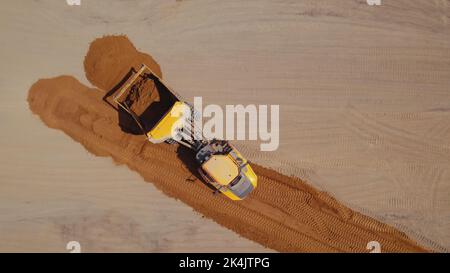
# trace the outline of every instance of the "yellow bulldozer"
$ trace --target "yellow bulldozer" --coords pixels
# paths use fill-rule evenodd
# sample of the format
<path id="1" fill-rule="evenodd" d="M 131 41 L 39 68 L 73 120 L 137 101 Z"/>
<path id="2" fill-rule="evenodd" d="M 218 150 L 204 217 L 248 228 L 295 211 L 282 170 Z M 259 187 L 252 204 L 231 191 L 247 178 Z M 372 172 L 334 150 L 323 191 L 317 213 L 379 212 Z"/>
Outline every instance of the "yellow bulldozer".
<path id="1" fill-rule="evenodd" d="M 257 185 L 257 177 L 247 160 L 228 141 L 215 139 L 209 140 L 204 138 L 195 128 L 194 121 L 198 116 L 193 107 L 171 89 L 146 65 L 142 64 L 138 71 L 133 70 L 130 76 L 121 87 L 114 99 L 118 106 L 129 114 L 149 141 L 153 143 L 178 143 L 194 151 L 195 155 L 193 159 L 198 165 L 198 172 L 205 182 L 213 186 L 216 192 L 220 192 L 233 200 L 243 200 Z"/>

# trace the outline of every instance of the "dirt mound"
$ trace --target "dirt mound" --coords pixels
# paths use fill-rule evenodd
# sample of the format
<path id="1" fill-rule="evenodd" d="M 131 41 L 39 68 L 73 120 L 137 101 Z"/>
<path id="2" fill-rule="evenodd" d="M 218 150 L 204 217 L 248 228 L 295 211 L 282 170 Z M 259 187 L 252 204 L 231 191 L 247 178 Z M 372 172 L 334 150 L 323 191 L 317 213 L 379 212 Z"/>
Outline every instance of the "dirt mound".
<path id="1" fill-rule="evenodd" d="M 141 175 L 145 180 L 153 183 L 166 194 L 180 200 L 207 217 L 247 238 L 278 251 L 295 252 L 368 252 L 366 248 L 369 241 L 379 241 L 382 252 L 419 252 L 426 251 L 411 240 L 406 235 L 387 225 L 349 209 L 326 193 L 318 191 L 297 178 L 289 177 L 252 163 L 259 178 L 259 186 L 245 201 L 232 201 L 221 195 L 215 195 L 197 178 L 191 152 L 181 147 L 165 144 L 156 145 L 148 142 L 144 137 L 125 133 L 118 125 L 118 112 L 102 100 L 104 91 L 84 86 L 73 77 L 63 76 L 57 78 L 40 80 L 31 87 L 28 97 L 30 108 L 36 114 L 50 127 L 62 130 L 89 151 L 100 156 L 111 156 L 116 162 L 124 164 Z M 93 70 L 86 73 L 98 87 L 114 85 L 106 70 L 100 70 L 101 77 L 96 75 L 97 71 Z M 115 39 L 100 40 L 107 49 L 113 46 L 103 42 L 110 41 L 116 45 Z M 104 63 L 104 61 L 87 56 L 87 62 Z M 122 59 L 120 63 L 128 65 L 133 61 Z M 107 54 L 107 58 L 114 59 L 113 55 Z M 113 51 L 121 56 L 121 51 Z M 137 58 L 132 60 L 143 62 Z M 105 83 L 102 79 L 109 79 Z M 122 69 L 116 66 L 117 71 Z"/>
<path id="2" fill-rule="evenodd" d="M 85 74 L 87 79 L 95 86 L 103 90 L 108 91 L 112 89 L 127 75 L 131 68 L 139 69 L 140 65 L 143 63 L 147 65 L 151 70 L 161 78 L 162 75 L 160 67 L 150 55 L 138 51 L 126 36 L 106 36 L 92 41 L 84 61 Z"/>

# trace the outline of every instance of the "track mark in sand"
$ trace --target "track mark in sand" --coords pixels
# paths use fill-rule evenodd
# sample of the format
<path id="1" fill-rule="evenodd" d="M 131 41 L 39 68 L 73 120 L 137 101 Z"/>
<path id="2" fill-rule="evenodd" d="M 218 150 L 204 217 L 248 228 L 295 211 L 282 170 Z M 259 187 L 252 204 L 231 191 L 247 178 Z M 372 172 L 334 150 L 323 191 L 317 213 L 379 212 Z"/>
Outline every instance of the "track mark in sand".
<path id="1" fill-rule="evenodd" d="M 148 142 L 141 136 L 124 133 L 118 125 L 119 119 L 117 111 L 102 100 L 105 92 L 95 88 L 88 88 L 72 77 L 63 76 L 55 78 L 37 81 L 31 88 L 28 95 L 29 108 L 49 127 L 61 130 L 81 144 L 89 151 L 100 156 L 111 156 L 118 164 L 125 164 L 166 194 L 180 200 L 205 216 L 245 237 L 275 250 L 286 252 L 369 252 L 366 248 L 368 241 L 379 241 L 386 252 L 420 252 L 427 251 L 411 240 L 403 233 L 387 225 L 345 207 L 327 193 L 318 191 L 298 178 L 286 176 L 256 164 L 252 164 L 259 178 L 259 186 L 246 200 L 239 202 L 232 201 L 221 195 L 213 195 L 211 190 L 197 179 L 193 182 L 187 182 L 189 178 L 196 175 L 189 153 L 174 145 L 161 144 L 157 145 Z M 143 62 L 151 66 L 157 65 L 139 59 L 131 47 L 125 47 L 131 50 L 132 62 L 122 56 L 122 63 L 108 69 L 128 70 L 120 66 Z M 107 86 L 114 81 L 110 79 L 104 82 L 100 75 L 88 75 Z M 85 64 L 103 62 L 86 60 Z M 107 41 L 117 43 L 114 39 L 108 38 Z M 102 54 L 93 54 L 87 56 L 102 56 Z M 86 73 L 95 73 L 94 69 Z M 114 77 L 118 76 L 113 72 Z"/>

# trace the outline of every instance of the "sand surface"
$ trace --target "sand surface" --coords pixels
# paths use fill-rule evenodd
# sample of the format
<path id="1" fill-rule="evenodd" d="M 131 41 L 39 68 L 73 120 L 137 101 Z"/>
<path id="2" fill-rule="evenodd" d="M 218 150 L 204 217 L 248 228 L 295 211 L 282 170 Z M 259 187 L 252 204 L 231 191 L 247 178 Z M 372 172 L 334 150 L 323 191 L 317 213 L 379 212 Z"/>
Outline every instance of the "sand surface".
<path id="1" fill-rule="evenodd" d="M 89 153 L 62 132 L 49 129 L 30 111 L 27 100 L 28 91 L 37 78 L 54 76 L 64 73 L 74 75 L 86 83 L 83 61 L 91 41 L 107 32 L 116 32 L 104 25 L 94 25 L 91 20 L 84 21 L 76 17 L 81 14 L 61 1 L 29 1 L 25 0 L 2 4 L 0 11 L 0 32 L 3 38 L 0 44 L 1 67 L 0 80 L 0 146 L 2 151 L 0 170 L 0 252 L 68 252 L 65 245 L 72 240 L 80 241 L 82 252 L 193 252 L 197 251 L 216 252 L 271 252 L 273 251 L 242 237 L 195 212 L 189 207 L 173 199 L 169 198 L 128 168 L 114 164 L 110 158 L 100 158 Z M 112 10 L 123 13 L 122 5 L 115 4 Z M 103 1 L 102 6 L 109 6 L 111 1 Z M 97 17 L 88 13 L 82 17 Z M 101 11 L 97 5 L 92 12 Z"/>
<path id="2" fill-rule="evenodd" d="M 151 53 L 162 66 L 165 78 L 175 90 L 187 97 L 201 95 L 210 103 L 277 103 L 281 105 L 281 147 L 276 153 L 260 154 L 257 143 L 236 143 L 251 160 L 287 174 L 293 174 L 326 191 L 351 207 L 398 227 L 423 244 L 438 250 L 448 250 L 450 246 L 450 202 L 449 143 L 450 59 L 449 1 L 384 1 L 382 7 L 368 7 L 361 1 L 336 1 L 245 1 L 220 1 L 212 3 L 201 1 L 160 1 L 130 5 L 128 1 L 85 1 L 79 8 L 51 1 L 16 1 L 2 5 L 0 27 L 3 37 L 1 45 L 1 146 L 6 156 L 2 157 L 0 177 L 1 240 L 3 249 L 59 249 L 64 241 L 56 231 L 71 225 L 73 234 L 85 229 L 77 228 L 78 218 L 90 223 L 126 215 L 134 220 L 149 240 L 154 240 L 159 249 L 191 249 L 193 243 L 204 247 L 215 238 L 209 249 L 256 249 L 249 246 L 233 245 L 213 228 L 187 216 L 189 210 L 172 201 L 156 197 L 149 184 L 139 183 L 140 179 L 122 167 L 111 170 L 109 161 L 91 157 L 62 134 L 48 129 L 30 115 L 26 101 L 26 92 L 36 79 L 64 74 L 73 75 L 86 85 L 82 60 L 90 41 L 103 34 L 124 33 L 132 39 L 137 47 Z M 164 223 L 159 208 L 192 221 L 192 226 L 206 226 L 198 236 L 187 236 L 175 227 L 171 232 L 181 239 L 163 243 L 157 235 L 161 227 L 180 222 L 168 217 Z M 142 200 L 138 210 L 123 198 L 123 180 L 128 182 L 127 199 Z M 152 230 L 142 216 L 158 218 Z M 111 250 L 115 244 L 104 242 Z"/>
<path id="3" fill-rule="evenodd" d="M 277 173 L 255 164 L 251 164 L 259 179 L 259 187 L 243 201 L 235 202 L 221 195 L 212 195 L 211 189 L 203 185 L 196 170 L 197 166 L 192 151 L 178 145 L 160 144 L 156 145 L 149 142 L 142 136 L 130 134 L 120 128 L 120 113 L 102 100 L 106 90 L 89 89 L 71 76 L 61 76 L 56 78 L 39 80 L 30 89 L 28 99 L 31 110 L 38 115 L 49 127 L 62 130 L 76 141 L 81 143 L 87 150 L 99 156 L 111 156 L 118 164 L 126 164 L 129 168 L 138 172 L 145 180 L 153 183 L 166 194 L 182 201 L 209 218 L 252 240 L 279 251 L 288 252 L 367 252 L 367 242 L 376 241 L 380 243 L 384 252 L 421 252 L 425 250 L 409 239 L 403 234 L 388 226 L 353 211 L 343 206 L 326 193 L 319 192 L 300 180 Z M 136 55 L 132 49 L 108 54 L 114 60 L 114 54 L 120 54 L 125 61 L 111 68 L 111 74 L 96 75 L 96 70 L 86 71 L 87 78 L 96 80 L 93 85 L 112 87 L 107 85 L 115 77 L 124 78 L 130 68 L 130 62 L 126 60 L 128 56 L 132 57 Z M 128 44 L 124 37 L 103 37 L 93 42 L 100 47 L 94 50 L 91 46 L 84 63 L 101 63 L 104 54 L 90 54 L 91 50 L 110 52 L 111 47 L 123 48 L 122 44 Z M 146 58 L 136 59 L 137 64 L 144 63 L 154 71 L 157 64 L 147 63 Z M 124 71 L 121 76 L 116 71 Z"/>

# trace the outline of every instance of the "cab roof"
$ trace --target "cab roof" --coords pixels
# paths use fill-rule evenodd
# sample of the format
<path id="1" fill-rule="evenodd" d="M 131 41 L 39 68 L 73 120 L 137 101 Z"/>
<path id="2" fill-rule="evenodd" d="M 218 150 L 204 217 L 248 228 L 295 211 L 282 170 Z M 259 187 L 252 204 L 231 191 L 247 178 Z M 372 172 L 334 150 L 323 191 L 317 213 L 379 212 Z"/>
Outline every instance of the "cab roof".
<path id="1" fill-rule="evenodd" d="M 208 174 L 212 178 L 218 183 L 225 186 L 229 184 L 231 181 L 237 177 L 239 173 L 239 169 L 237 165 L 231 157 L 227 155 L 213 155 L 209 160 L 203 163 L 202 167 Z"/>

